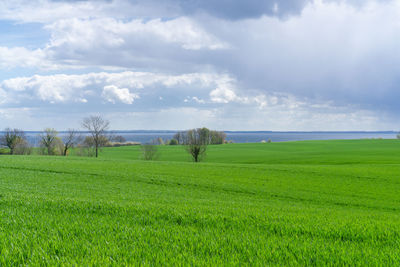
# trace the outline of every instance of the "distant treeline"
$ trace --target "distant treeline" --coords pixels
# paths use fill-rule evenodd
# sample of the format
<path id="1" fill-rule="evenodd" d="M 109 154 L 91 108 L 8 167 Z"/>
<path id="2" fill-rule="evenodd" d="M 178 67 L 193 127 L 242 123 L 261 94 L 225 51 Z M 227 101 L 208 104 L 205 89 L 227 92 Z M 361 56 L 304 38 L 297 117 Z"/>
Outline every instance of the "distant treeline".
<path id="1" fill-rule="evenodd" d="M 108 132 L 110 122 L 98 116 L 92 116 L 83 119 L 82 126 L 87 130 L 88 136 L 82 136 L 80 132 L 74 129 L 70 129 L 66 131 L 64 136 L 60 137 L 58 132 L 52 128 L 47 128 L 38 134 L 39 142 L 39 147 L 34 148 L 28 143 L 24 130 L 7 128 L 0 134 L 0 154 L 28 155 L 34 153 L 44 155 L 58 155 L 67 156 L 70 152 L 71 148 L 75 148 L 74 154 L 82 156 L 98 156 L 99 150 L 103 147 L 113 147 L 133 145 L 141 145 L 139 142 L 127 142 L 123 136 L 114 136 Z M 193 156 L 194 161 L 198 161 L 204 156 L 207 145 L 225 144 L 226 140 L 226 136 L 225 132 L 210 130 L 205 127 L 183 131 L 178 131 L 171 140 L 164 140 L 160 137 L 154 140 L 150 143 L 142 146 L 144 159 L 154 159 L 157 154 L 157 148 L 153 145 L 184 145 L 189 153 Z"/>
<path id="2" fill-rule="evenodd" d="M 175 134 L 173 138 L 174 139 L 176 140 L 177 144 L 186 145 L 190 143 L 193 138 L 194 132 L 194 131 L 198 131 L 198 138 L 200 139 L 199 142 L 205 145 L 216 144 L 224 144 L 226 140 L 226 133 L 221 131 L 209 130 L 208 128 L 202 127 L 204 128 L 195 129 L 184 131 L 180 131 Z"/>

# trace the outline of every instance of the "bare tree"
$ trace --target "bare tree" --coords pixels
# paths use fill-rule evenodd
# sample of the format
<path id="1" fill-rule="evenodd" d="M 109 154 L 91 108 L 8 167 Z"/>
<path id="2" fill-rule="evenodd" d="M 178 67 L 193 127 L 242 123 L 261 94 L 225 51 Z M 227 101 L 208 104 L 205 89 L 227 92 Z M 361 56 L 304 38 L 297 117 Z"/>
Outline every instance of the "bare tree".
<path id="1" fill-rule="evenodd" d="M 63 153 L 62 151 L 63 156 L 66 156 L 68 152 L 69 149 L 72 148 L 79 142 L 80 138 L 80 137 L 75 129 L 68 129 L 66 136 L 63 139 Z"/>
<path id="2" fill-rule="evenodd" d="M 106 134 L 106 133 L 109 128 L 110 123 L 109 121 L 104 119 L 100 116 L 89 116 L 91 117 L 84 118 L 82 124 L 83 127 L 88 130 L 91 136 L 95 149 L 95 156 L 98 157 L 98 149 L 103 145 L 104 141 L 104 139 L 107 139 Z"/>
<path id="3" fill-rule="evenodd" d="M 59 141 L 57 138 L 58 133 L 55 129 L 51 128 L 47 128 L 39 135 L 40 139 L 40 144 L 43 149 L 47 152 L 47 155 L 54 155 L 55 153 L 55 148 L 58 143 L 59 145 Z"/>
<path id="4" fill-rule="evenodd" d="M 25 143 L 26 141 L 25 135 L 23 131 L 18 129 L 15 129 L 5 128 L 3 136 L 0 137 L 0 144 L 9 148 L 10 150 L 10 154 L 14 154 L 15 152 L 15 148 L 19 145 L 17 144 Z"/>

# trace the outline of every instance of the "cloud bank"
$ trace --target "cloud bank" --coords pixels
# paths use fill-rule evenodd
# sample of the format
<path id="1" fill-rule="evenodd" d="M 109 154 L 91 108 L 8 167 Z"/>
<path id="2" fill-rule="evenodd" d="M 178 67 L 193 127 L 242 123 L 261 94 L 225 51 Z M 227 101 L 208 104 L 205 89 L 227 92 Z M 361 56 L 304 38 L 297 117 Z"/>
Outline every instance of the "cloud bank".
<path id="1" fill-rule="evenodd" d="M 18 110 L 34 117 L 37 122 L 50 120 L 50 113 L 67 117 L 71 106 L 81 115 L 100 111 L 116 121 L 115 128 L 125 128 L 126 124 L 117 122 L 118 115 L 141 123 L 129 129 L 154 128 L 152 124 L 159 119 L 161 129 L 179 129 L 188 127 L 193 120 L 218 129 L 237 130 L 395 130 L 399 125 L 397 100 L 400 96 L 399 84 L 400 38 L 400 5 L 398 1 L 315 0 L 265 1 L 258 0 L 242 1 L 224 0 L 220 1 L 142 0 L 88 1 L 19 1 L 0 2 L 0 18 L 12 32 L 12 23 L 31 25 L 47 35 L 38 45 L 27 45 L 22 42 L 16 46 L 0 45 L 0 67 L 4 72 L 0 88 L 0 118 L 14 118 Z M 197 118 L 203 113 L 204 119 Z"/>

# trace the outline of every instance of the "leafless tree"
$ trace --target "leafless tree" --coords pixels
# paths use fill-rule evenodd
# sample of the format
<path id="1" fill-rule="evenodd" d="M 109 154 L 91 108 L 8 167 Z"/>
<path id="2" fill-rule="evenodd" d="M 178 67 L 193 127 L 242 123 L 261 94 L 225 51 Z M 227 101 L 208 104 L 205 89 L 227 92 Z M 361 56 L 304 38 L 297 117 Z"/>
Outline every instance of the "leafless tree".
<path id="1" fill-rule="evenodd" d="M 103 145 L 104 141 L 104 139 L 107 139 L 106 134 L 106 133 L 109 128 L 110 123 L 109 121 L 104 119 L 100 116 L 89 116 L 91 117 L 84 118 L 82 124 L 83 127 L 88 130 L 91 136 L 95 149 L 95 156 L 98 157 L 98 152 L 99 148 Z"/>
<path id="2" fill-rule="evenodd" d="M 63 156 L 66 156 L 68 152 L 69 149 L 72 148 L 79 142 L 80 138 L 79 134 L 78 133 L 75 129 L 68 129 L 67 133 L 63 139 Z"/>
<path id="3" fill-rule="evenodd" d="M 0 137 L 0 144 L 9 148 L 10 150 L 10 154 L 14 154 L 15 152 L 15 148 L 21 143 L 25 143 L 26 141 L 25 135 L 23 131 L 18 129 L 15 129 L 5 128 L 3 136 Z"/>
<path id="4" fill-rule="evenodd" d="M 55 154 L 55 148 L 58 143 L 59 145 L 59 141 L 57 138 L 58 133 L 55 129 L 51 128 L 47 128 L 39 135 L 40 139 L 40 144 L 43 149 L 47 152 L 47 155 L 51 155 Z"/>

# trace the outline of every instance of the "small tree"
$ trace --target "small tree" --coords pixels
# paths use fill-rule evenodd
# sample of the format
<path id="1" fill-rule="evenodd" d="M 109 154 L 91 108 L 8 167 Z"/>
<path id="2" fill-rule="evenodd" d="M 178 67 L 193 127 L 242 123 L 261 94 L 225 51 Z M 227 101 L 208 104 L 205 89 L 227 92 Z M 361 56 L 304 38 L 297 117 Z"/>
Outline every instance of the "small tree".
<path id="1" fill-rule="evenodd" d="M 54 155 L 56 152 L 56 148 L 59 144 L 60 140 L 58 139 L 57 138 L 58 133 L 55 129 L 51 128 L 47 128 L 39 135 L 40 139 L 40 145 L 45 153 L 47 153 L 47 155 Z"/>
<path id="2" fill-rule="evenodd" d="M 397 139 L 400 139 L 400 133 L 398 134 L 397 135 Z"/>
<path id="3" fill-rule="evenodd" d="M 25 135 L 23 131 L 18 129 L 14 129 L 6 128 L 3 135 L 0 139 L 0 144 L 9 148 L 10 150 L 10 154 L 15 154 L 15 149 L 19 144 L 23 143 L 27 143 L 26 140 Z"/>
<path id="4" fill-rule="evenodd" d="M 63 148 L 62 155 L 65 156 L 67 155 L 69 149 L 74 147 L 79 141 L 80 137 L 78 136 L 78 132 L 74 129 L 68 129 L 67 133 L 63 139 Z"/>
<path id="5" fill-rule="evenodd" d="M 190 154 L 195 162 L 199 162 L 205 155 L 207 147 L 209 143 L 209 130 L 206 128 L 199 128 L 195 129 L 189 130 L 186 133 L 186 140 L 185 144 L 187 152 Z"/>
<path id="6" fill-rule="evenodd" d="M 107 139 L 106 135 L 106 131 L 109 129 L 109 125 L 110 125 L 109 121 L 104 119 L 100 116 L 89 116 L 91 117 L 84 118 L 82 124 L 83 127 L 88 130 L 91 136 L 92 140 L 94 144 L 95 151 L 95 155 L 96 159 L 98 156 L 98 152 L 99 148 L 103 146 L 102 140 Z"/>

